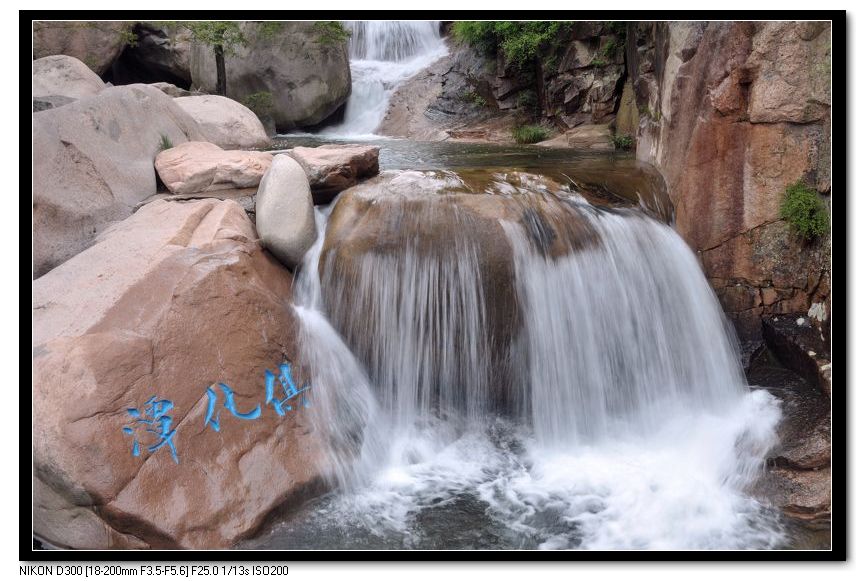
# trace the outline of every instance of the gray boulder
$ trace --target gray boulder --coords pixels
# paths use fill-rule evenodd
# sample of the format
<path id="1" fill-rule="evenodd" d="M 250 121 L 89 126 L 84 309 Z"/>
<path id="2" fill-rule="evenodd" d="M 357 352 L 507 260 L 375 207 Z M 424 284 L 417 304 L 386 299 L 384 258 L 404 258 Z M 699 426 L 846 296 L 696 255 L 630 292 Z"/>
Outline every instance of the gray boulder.
<path id="1" fill-rule="evenodd" d="M 52 96 L 60 96 L 75 99 L 92 96 L 105 89 L 105 84 L 100 77 L 79 60 L 73 57 L 64 55 L 55 55 L 34 60 L 32 66 L 32 97 L 37 98 Z"/>
<path id="2" fill-rule="evenodd" d="M 128 23 L 105 21 L 33 21 L 33 55 L 34 59 L 52 55 L 67 55 L 77 58 L 99 75 L 105 73 L 120 54 L 127 42 Z"/>
<path id="3" fill-rule="evenodd" d="M 203 139 L 194 120 L 169 97 L 157 89 L 143 84 L 107 88 L 98 94 L 61 107 L 37 113 L 33 118 L 33 227 L 34 277 L 39 276 L 85 249 L 99 233 L 111 223 L 128 217 L 138 202 L 156 193 L 156 175 L 153 164 L 163 137 L 175 144 Z"/>
<path id="4" fill-rule="evenodd" d="M 351 90 L 351 80 L 347 42 L 331 43 L 325 40 L 312 22 L 256 23 L 247 21 L 240 26 L 249 44 L 238 49 L 237 54 L 226 57 L 227 96 L 242 102 L 250 95 L 258 93 L 269 93 L 273 104 L 272 116 L 277 130 L 284 131 L 300 126 L 311 126 L 319 123 L 336 111 L 347 99 Z M 208 92 L 216 92 L 216 66 L 212 48 L 194 43 L 191 52 L 191 68 L 192 84 Z"/>
<path id="5" fill-rule="evenodd" d="M 261 148 L 270 146 L 270 140 L 260 120 L 250 109 L 231 99 L 217 95 L 177 97 L 174 101 L 196 121 L 206 140 L 226 149 L 238 149 Z"/>
<path id="6" fill-rule="evenodd" d="M 302 260 L 303 256 L 315 241 L 316 233 L 312 196 L 306 174 L 298 162 L 286 155 L 281 154 L 274 157 L 272 164 L 262 179 L 256 196 L 256 228 L 266 248 L 284 264 L 290 268 L 295 268 Z"/>

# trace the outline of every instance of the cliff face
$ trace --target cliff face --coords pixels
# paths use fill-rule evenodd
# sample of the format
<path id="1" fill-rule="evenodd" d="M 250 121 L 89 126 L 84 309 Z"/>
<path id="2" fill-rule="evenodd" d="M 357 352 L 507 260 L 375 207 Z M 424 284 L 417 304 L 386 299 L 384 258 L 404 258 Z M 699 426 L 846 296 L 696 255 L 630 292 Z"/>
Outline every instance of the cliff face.
<path id="1" fill-rule="evenodd" d="M 796 237 L 779 215 L 785 188 L 801 179 L 830 202 L 830 135 L 831 29 L 829 23 L 759 23 L 690 22 L 684 23 L 630 23 L 626 51 L 629 77 L 632 81 L 640 116 L 637 157 L 655 164 L 663 175 L 676 209 L 676 228 L 699 255 L 707 275 L 743 338 L 759 336 L 761 315 L 806 311 L 816 304 L 815 311 L 830 312 L 830 237 L 809 244 Z"/>

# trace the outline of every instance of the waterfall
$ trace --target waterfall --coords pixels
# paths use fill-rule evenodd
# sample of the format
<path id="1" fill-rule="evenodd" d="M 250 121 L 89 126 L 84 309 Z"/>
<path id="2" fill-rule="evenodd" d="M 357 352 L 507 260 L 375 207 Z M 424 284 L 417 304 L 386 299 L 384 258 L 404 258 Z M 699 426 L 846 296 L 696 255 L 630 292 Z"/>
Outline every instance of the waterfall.
<path id="1" fill-rule="evenodd" d="M 309 370 L 310 384 L 314 386 L 313 405 L 310 409 L 316 431 L 324 436 L 326 457 L 322 469 L 335 485 L 346 491 L 361 483 L 379 461 L 382 447 L 378 440 L 379 433 L 369 427 L 375 425 L 378 409 L 365 371 L 322 312 L 321 285 L 317 267 L 324 240 L 326 221 L 330 210 L 315 208 L 315 217 L 317 232 L 316 242 L 306 254 L 295 284 L 293 307 L 299 322 L 299 342 L 301 363 Z"/>
<path id="2" fill-rule="evenodd" d="M 328 253 L 323 265 L 327 312 L 369 371 L 381 405 L 387 413 L 392 433 L 407 434 L 432 417 L 447 417 L 453 420 L 480 418 L 489 408 L 486 395 L 491 389 L 491 349 L 488 336 L 482 277 L 477 247 L 470 234 L 471 227 L 457 211 L 450 213 L 448 233 L 454 244 L 447 253 L 435 252 L 416 235 L 428 228 L 427 213 L 436 202 L 432 200 L 418 206 L 395 211 L 390 217 L 393 225 L 407 236 L 399 243 L 402 248 L 399 254 L 372 252 L 364 254 L 351 275 L 335 262 L 335 253 Z"/>
<path id="3" fill-rule="evenodd" d="M 537 548 L 773 548 L 785 539 L 776 515 L 747 494 L 775 440 L 774 428 L 781 416 L 776 401 L 765 391 L 749 391 L 738 359 L 736 340 L 692 251 L 673 229 L 635 210 L 596 209 L 576 194 L 562 195 L 509 181 L 500 183 L 500 190 L 458 200 L 456 194 L 389 194 L 374 199 L 376 242 L 324 243 L 327 213 L 318 210 L 319 240 L 307 256 L 296 288 L 295 307 L 304 325 L 304 357 L 311 370 L 320 429 L 331 437 L 334 479 L 347 491 L 325 511 L 340 526 L 350 522 L 383 537 L 399 535 L 408 546 L 419 541 L 413 519 L 424 511 L 467 502 L 482 505 L 478 517 L 494 524 L 507 545 Z M 495 200 L 498 229 L 511 253 L 493 256 L 483 245 L 490 233 L 466 209 Z"/>
<path id="4" fill-rule="evenodd" d="M 343 24 L 352 32 L 349 46 L 352 81 L 352 91 L 346 106 L 344 118 L 340 124 L 328 128 L 321 134 L 336 137 L 357 137 L 374 135 L 385 116 L 391 95 L 401 83 L 447 54 L 447 49 L 439 33 L 439 21 L 350 21 Z"/>
<path id="5" fill-rule="evenodd" d="M 369 60 L 389 62 L 403 62 L 420 55 L 436 52 L 440 50 L 442 42 L 439 33 L 440 21 L 349 21 L 344 24 L 351 31 L 350 54 L 352 60 Z"/>
<path id="6" fill-rule="evenodd" d="M 525 230 L 514 224 L 504 224 L 514 247 L 518 296 L 525 323 L 519 340 L 524 350 L 524 381 L 530 398 L 531 422 L 540 441 L 548 445 L 571 445 L 587 437 L 603 436 L 624 430 L 648 433 L 681 410 L 694 409 L 718 410 L 734 403 L 747 391 L 744 374 L 739 363 L 737 341 L 691 250 L 671 228 L 640 214 L 583 211 L 585 218 L 599 235 L 599 245 L 553 259 L 536 250 Z"/>

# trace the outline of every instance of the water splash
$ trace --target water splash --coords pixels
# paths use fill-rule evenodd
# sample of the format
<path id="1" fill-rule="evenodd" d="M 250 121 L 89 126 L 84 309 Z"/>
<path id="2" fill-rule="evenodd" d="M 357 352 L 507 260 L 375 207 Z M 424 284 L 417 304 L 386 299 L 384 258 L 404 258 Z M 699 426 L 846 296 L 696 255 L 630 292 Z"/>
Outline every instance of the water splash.
<path id="1" fill-rule="evenodd" d="M 352 91 L 347 104 L 343 121 L 324 130 L 321 134 L 333 137 L 377 137 L 375 133 L 386 114 L 391 95 L 401 83 L 447 54 L 447 49 L 439 33 L 439 21 L 350 21 L 343 24 L 352 32 L 349 48 L 351 59 Z"/>

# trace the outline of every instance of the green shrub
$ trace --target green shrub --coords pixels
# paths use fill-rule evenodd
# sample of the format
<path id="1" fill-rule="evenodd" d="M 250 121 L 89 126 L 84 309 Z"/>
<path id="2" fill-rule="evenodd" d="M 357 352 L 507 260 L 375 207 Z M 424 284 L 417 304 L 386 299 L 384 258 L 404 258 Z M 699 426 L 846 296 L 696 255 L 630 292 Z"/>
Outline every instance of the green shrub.
<path id="1" fill-rule="evenodd" d="M 126 24 L 120 32 L 120 38 L 122 43 L 128 46 L 132 47 L 136 47 L 138 43 L 138 37 L 134 30 L 134 24 Z"/>
<path id="2" fill-rule="evenodd" d="M 470 45 L 489 55 L 495 53 L 498 44 L 496 36 L 494 34 L 494 22 L 484 21 L 458 21 L 453 24 L 451 31 L 454 37 L 461 41 Z"/>
<path id="3" fill-rule="evenodd" d="M 491 56 L 500 50 L 504 56 L 507 63 L 523 69 L 544 51 L 558 48 L 574 23 L 570 21 L 456 21 L 451 30 L 457 39 L 475 47 Z"/>
<path id="4" fill-rule="evenodd" d="M 631 150 L 634 146 L 634 139 L 631 135 L 625 134 L 616 134 L 611 137 L 612 145 L 613 143 L 615 149 L 620 150 Z"/>
<path id="5" fill-rule="evenodd" d="M 486 107 L 487 103 L 485 98 L 473 90 L 469 91 L 465 91 L 460 95 L 460 99 L 465 102 L 474 104 L 476 106 L 481 108 Z"/>
<path id="6" fill-rule="evenodd" d="M 273 112 L 274 108 L 272 93 L 265 91 L 261 91 L 248 95 L 242 99 L 242 104 L 247 107 L 260 117 L 266 116 Z"/>
<path id="7" fill-rule="evenodd" d="M 513 128 L 512 135 L 516 142 L 522 144 L 530 144 L 542 141 L 548 138 L 549 134 L 548 130 L 546 128 L 536 125 L 521 125 Z"/>
<path id="8" fill-rule="evenodd" d="M 193 42 L 214 48 L 215 54 L 222 53 L 228 56 L 236 55 L 238 48 L 248 45 L 248 40 L 243 33 L 239 23 L 235 21 L 181 21 L 174 24 L 186 29 L 191 33 Z"/>
<path id="9" fill-rule="evenodd" d="M 614 39 L 609 39 L 602 48 L 601 51 L 602 56 L 608 61 L 611 61 L 614 57 L 619 47 L 619 43 Z"/>
<path id="10" fill-rule="evenodd" d="M 785 192 L 785 196 L 781 206 L 781 217 L 789 222 L 794 231 L 805 240 L 810 240 L 824 236 L 828 233 L 830 224 L 829 214 L 817 191 L 806 186 L 803 182 L 799 181 L 787 187 Z"/>
<path id="11" fill-rule="evenodd" d="M 341 22 L 335 21 L 318 21 L 312 26 L 318 35 L 317 42 L 326 46 L 336 46 L 348 41 L 351 36 L 351 31 L 344 27 Z"/>
<path id="12" fill-rule="evenodd" d="M 159 151 L 170 149 L 174 147 L 172 142 L 170 138 L 165 134 L 161 134 L 160 141 L 158 147 Z"/>

